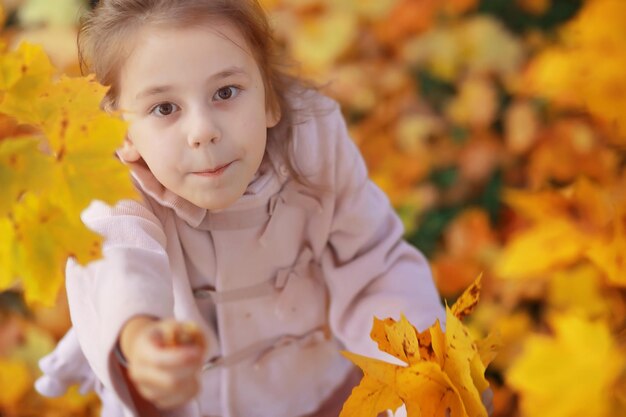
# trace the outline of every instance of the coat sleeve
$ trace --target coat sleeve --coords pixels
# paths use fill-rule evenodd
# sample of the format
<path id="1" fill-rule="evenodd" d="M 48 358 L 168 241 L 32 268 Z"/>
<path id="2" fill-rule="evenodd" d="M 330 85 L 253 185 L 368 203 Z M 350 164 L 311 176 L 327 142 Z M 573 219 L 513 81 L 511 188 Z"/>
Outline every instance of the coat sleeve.
<path id="1" fill-rule="evenodd" d="M 419 331 L 427 328 L 438 319 L 443 323 L 445 313 L 433 281 L 427 260 L 418 250 L 403 239 L 403 226 L 385 194 L 369 179 L 364 161 L 358 149 L 349 136 L 343 116 L 337 107 L 326 119 L 321 131 L 325 148 L 328 175 L 333 175 L 330 179 L 332 192 L 332 213 L 327 244 L 321 260 L 321 265 L 330 293 L 330 306 L 329 317 L 331 329 L 348 351 L 389 360 L 390 356 L 379 351 L 376 345 L 369 337 L 374 317 L 399 319 L 402 313 Z"/>
<path id="2" fill-rule="evenodd" d="M 98 202 L 92 204 L 83 214 L 83 221 L 91 229 L 104 236 L 103 258 L 83 266 L 71 260 L 66 267 L 66 283 L 71 319 L 82 350 L 93 371 L 106 388 L 114 391 L 128 409 L 134 409 L 115 352 L 118 336 L 124 324 L 135 315 L 146 315 L 158 317 L 171 317 L 173 313 L 173 299 L 170 269 L 165 248 L 166 241 L 161 224 L 151 211 L 136 201 L 123 201 L 113 208 Z"/>

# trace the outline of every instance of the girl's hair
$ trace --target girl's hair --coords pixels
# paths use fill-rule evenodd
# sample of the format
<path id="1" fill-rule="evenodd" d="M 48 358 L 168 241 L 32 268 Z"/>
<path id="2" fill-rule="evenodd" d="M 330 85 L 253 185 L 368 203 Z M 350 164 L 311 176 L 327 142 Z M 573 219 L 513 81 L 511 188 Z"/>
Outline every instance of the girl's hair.
<path id="1" fill-rule="evenodd" d="M 253 54 L 262 76 L 266 94 L 266 106 L 281 117 L 277 125 L 269 129 L 266 155 L 276 154 L 282 158 L 291 174 L 298 182 L 309 183 L 295 166 L 292 156 L 293 127 L 296 122 L 296 112 L 302 110 L 295 107 L 291 98 L 298 95 L 305 96 L 308 89 L 316 89 L 312 83 L 288 74 L 286 62 L 276 44 L 265 12 L 256 0 L 100 0 L 93 9 L 83 16 L 78 36 L 79 61 L 83 75 L 92 71 L 100 83 L 110 87 L 102 103 L 104 109 L 113 110 L 117 108 L 120 69 L 131 53 L 133 35 L 145 25 L 180 28 L 202 25 L 215 18 L 226 19 L 240 30 Z"/>

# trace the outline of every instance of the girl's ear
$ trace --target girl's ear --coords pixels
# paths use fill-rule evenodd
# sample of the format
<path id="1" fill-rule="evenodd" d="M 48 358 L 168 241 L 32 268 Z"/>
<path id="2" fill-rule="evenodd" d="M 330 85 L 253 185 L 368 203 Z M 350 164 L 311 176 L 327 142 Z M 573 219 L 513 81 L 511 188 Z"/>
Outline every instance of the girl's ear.
<path id="1" fill-rule="evenodd" d="M 141 156 L 136 148 L 130 139 L 126 136 L 123 146 L 118 151 L 118 153 L 124 161 L 129 162 L 135 162 L 139 160 Z"/>
<path id="2" fill-rule="evenodd" d="M 279 122 L 281 118 L 281 110 L 279 106 L 268 106 L 266 110 L 266 126 L 267 128 L 271 128 L 277 125 Z"/>

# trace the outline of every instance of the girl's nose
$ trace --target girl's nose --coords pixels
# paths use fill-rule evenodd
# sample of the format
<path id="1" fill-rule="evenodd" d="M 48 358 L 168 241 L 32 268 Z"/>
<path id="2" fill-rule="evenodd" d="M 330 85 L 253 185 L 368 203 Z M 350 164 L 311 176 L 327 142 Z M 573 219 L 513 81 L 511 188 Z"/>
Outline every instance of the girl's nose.
<path id="1" fill-rule="evenodd" d="M 221 138 L 221 132 L 218 126 L 212 116 L 208 111 L 198 111 L 191 115 L 189 122 L 188 137 L 188 145 L 193 148 L 197 148 L 205 144 L 217 143 Z"/>

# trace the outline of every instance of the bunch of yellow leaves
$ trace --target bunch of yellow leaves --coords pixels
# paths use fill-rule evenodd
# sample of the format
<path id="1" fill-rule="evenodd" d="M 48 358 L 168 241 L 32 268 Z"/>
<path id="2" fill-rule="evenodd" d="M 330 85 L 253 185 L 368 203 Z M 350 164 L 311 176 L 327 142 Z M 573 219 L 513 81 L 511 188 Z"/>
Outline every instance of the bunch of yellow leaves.
<path id="1" fill-rule="evenodd" d="M 477 304 L 481 286 L 479 277 L 463 294 L 451 308 L 446 307 L 446 331 L 444 332 L 439 321 L 423 332 L 418 332 L 403 315 L 400 321 L 375 319 L 371 335 L 372 339 L 377 342 L 380 350 L 390 354 L 408 365 L 401 366 L 347 352 L 343 354 L 363 370 L 364 376 L 359 386 L 355 388 L 343 407 L 340 417 L 374 417 L 387 410 L 395 410 L 404 403 L 409 417 L 422 416 L 449 417 L 487 417 L 487 411 L 481 400 L 481 393 L 490 386 L 484 376 L 485 369 L 495 356 L 496 345 L 493 335 L 477 342 L 460 321 L 471 312 Z"/>
<path id="2" fill-rule="evenodd" d="M 127 170 L 114 156 L 115 150 L 122 144 L 126 128 L 125 123 L 100 109 L 100 103 L 106 89 L 89 77 L 72 79 L 65 77 L 54 81 L 55 70 L 41 48 L 22 43 L 15 52 L 0 52 L 0 113 L 0 117 L 12 119 L 20 128 L 0 133 L 0 271 L 0 291 L 13 287 L 21 282 L 26 301 L 52 305 L 63 282 L 63 270 L 67 258 L 73 256 L 82 264 L 101 257 L 101 237 L 87 229 L 80 220 L 80 214 L 94 198 L 112 204 L 120 199 L 134 197 L 134 191 Z"/>

